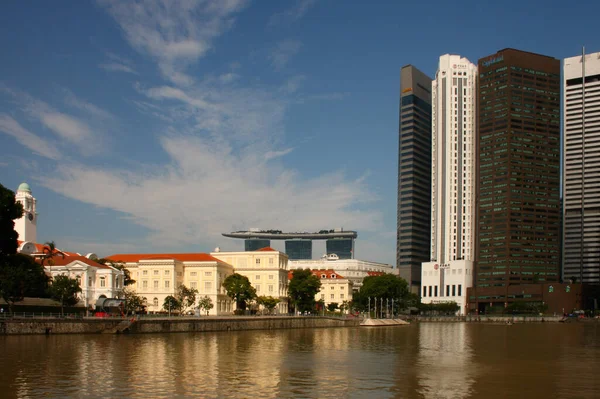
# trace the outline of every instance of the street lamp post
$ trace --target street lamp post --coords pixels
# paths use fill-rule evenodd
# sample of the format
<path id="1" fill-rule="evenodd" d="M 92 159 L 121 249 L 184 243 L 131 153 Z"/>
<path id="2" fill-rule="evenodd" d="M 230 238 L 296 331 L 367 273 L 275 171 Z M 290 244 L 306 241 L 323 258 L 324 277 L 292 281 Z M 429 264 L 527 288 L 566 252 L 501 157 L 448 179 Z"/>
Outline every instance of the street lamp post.
<path id="1" fill-rule="evenodd" d="M 381 318 L 383 318 L 383 298 L 380 298 L 380 310 Z"/>
<path id="2" fill-rule="evenodd" d="M 377 316 L 377 297 L 375 297 L 374 306 L 374 314 L 375 318 L 379 318 Z"/>
<path id="3" fill-rule="evenodd" d="M 368 297 L 368 318 L 370 318 L 370 305 L 371 299 L 372 298 Z"/>

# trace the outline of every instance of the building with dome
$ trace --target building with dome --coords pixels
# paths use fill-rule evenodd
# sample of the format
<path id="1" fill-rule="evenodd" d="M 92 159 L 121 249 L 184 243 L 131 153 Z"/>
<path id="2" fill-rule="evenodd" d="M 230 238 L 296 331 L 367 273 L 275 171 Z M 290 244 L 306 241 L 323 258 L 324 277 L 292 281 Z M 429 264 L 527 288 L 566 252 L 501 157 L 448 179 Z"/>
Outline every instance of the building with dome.
<path id="1" fill-rule="evenodd" d="M 23 216 L 19 219 L 15 220 L 15 230 L 18 234 L 18 240 L 26 242 L 36 242 L 37 234 L 37 221 L 38 217 L 36 205 L 36 200 L 33 196 L 29 185 L 24 182 L 19 185 L 16 194 L 16 201 L 21 203 L 23 207 Z"/>

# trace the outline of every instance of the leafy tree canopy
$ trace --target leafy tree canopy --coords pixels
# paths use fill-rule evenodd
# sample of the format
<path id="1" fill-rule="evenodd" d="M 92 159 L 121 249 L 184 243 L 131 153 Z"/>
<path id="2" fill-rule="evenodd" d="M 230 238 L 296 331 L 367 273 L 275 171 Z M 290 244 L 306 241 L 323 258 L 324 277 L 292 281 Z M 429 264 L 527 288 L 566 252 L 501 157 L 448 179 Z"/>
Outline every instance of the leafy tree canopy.
<path id="1" fill-rule="evenodd" d="M 139 296 L 133 289 L 125 287 L 122 292 L 123 298 L 125 301 L 125 305 L 124 309 L 126 314 L 130 314 L 134 312 L 140 313 L 145 311 L 145 306 L 146 298 Z"/>
<path id="2" fill-rule="evenodd" d="M 249 282 L 248 278 L 237 273 L 234 273 L 226 278 L 223 283 L 223 287 L 227 290 L 227 295 L 235 301 L 238 310 L 245 310 L 248 302 L 256 298 L 256 290 Z"/>
<path id="3" fill-rule="evenodd" d="M 196 297 L 198 293 L 198 290 L 194 288 L 188 288 L 183 284 L 178 287 L 177 291 L 176 298 L 180 304 L 180 310 L 183 314 L 188 308 L 194 307 L 196 301 Z"/>
<path id="4" fill-rule="evenodd" d="M 257 298 L 257 302 L 258 304 L 263 306 L 269 313 L 273 313 L 272 312 L 276 306 L 280 303 L 280 299 L 275 298 L 271 296 L 261 296 Z"/>
<path id="5" fill-rule="evenodd" d="M 23 217 L 23 208 L 21 204 L 15 200 L 15 193 L 9 189 L 0 184 L 0 257 L 16 254 L 18 246 L 17 242 L 18 234 L 14 229 L 14 220 Z"/>
<path id="6" fill-rule="evenodd" d="M 327 306 L 327 310 L 330 312 L 335 312 L 338 308 L 338 303 L 332 302 L 334 303 L 329 303 Z"/>
<path id="7" fill-rule="evenodd" d="M 198 304 L 198 308 L 205 311 L 207 316 L 208 316 L 209 312 L 214 306 L 212 301 L 210 297 L 206 296 L 203 296 L 205 297 L 199 299 Z"/>
<path id="8" fill-rule="evenodd" d="M 30 256 L 22 254 L 16 254 L 0 258 L 0 296 L 8 303 L 11 310 L 14 303 L 20 301 L 25 297 L 45 297 L 47 293 L 49 277 L 45 274 L 43 267 Z"/>
<path id="9" fill-rule="evenodd" d="M 104 258 L 101 258 L 93 260 L 96 262 L 104 265 L 109 264 L 116 269 L 124 272 L 124 280 L 123 285 L 128 286 L 136 283 L 136 280 L 132 279 L 130 271 L 126 267 L 124 262 L 120 261 L 112 261 L 108 259 Z"/>
<path id="10" fill-rule="evenodd" d="M 290 281 L 288 289 L 289 295 L 292 302 L 298 311 L 302 312 L 309 311 L 313 311 L 315 307 L 315 295 L 320 291 L 321 283 L 319 278 L 312 273 L 310 269 L 297 269 L 292 271 L 292 278 Z"/>
<path id="11" fill-rule="evenodd" d="M 163 309 L 166 311 L 177 311 L 181 308 L 181 304 L 178 300 L 178 299 L 173 296 L 167 296 L 164 301 L 163 305 Z"/>
<path id="12" fill-rule="evenodd" d="M 54 277 L 49 288 L 50 296 L 61 303 L 61 313 L 63 310 L 64 306 L 73 306 L 77 304 L 79 300 L 78 295 L 82 290 L 78 281 L 75 279 L 65 275 L 59 275 Z"/>

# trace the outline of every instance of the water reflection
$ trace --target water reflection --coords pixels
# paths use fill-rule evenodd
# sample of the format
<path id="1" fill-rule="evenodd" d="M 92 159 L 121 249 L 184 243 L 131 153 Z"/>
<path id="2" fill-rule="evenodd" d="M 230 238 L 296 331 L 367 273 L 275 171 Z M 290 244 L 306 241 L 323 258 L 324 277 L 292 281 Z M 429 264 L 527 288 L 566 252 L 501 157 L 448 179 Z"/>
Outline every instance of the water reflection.
<path id="1" fill-rule="evenodd" d="M 594 398 L 600 387 L 594 371 L 600 354 L 599 329 L 597 325 L 523 325 L 441 324 L 414 325 L 406 327 L 317 329 L 157 335 L 134 335 L 40 336 L 0 337 L 3 371 L 0 375 L 0 398 L 73 397 L 103 398 L 116 397 L 145 398 L 204 398 L 237 397 L 274 398 L 283 397 L 316 398 L 340 397 L 361 398 L 571 397 Z"/>

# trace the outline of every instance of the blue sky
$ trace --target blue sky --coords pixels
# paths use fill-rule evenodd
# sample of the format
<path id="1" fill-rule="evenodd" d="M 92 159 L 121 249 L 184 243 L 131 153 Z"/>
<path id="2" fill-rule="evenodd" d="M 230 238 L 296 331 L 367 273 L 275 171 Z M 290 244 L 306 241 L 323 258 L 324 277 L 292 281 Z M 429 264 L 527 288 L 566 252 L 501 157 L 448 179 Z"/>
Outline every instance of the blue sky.
<path id="1" fill-rule="evenodd" d="M 400 66 L 412 63 L 433 77 L 440 54 L 456 53 L 475 61 L 507 46 L 562 58 L 578 54 L 584 44 L 588 52 L 600 51 L 598 19 L 600 3 L 574 1 L 432 2 L 308 0 L 272 1 L 101 1 L 3 2 L 0 14 L 0 46 L 4 51 L 0 67 L 0 183 L 15 190 L 21 181 L 28 181 L 39 204 L 38 241 L 54 240 L 61 249 L 105 255 L 121 252 L 210 251 L 218 245 L 224 250 L 240 250 L 243 242 L 222 237 L 219 233 L 256 227 L 301 231 L 340 227 L 359 231 L 355 257 L 394 264 L 395 258 L 399 75 Z M 324 251 L 321 243 L 314 245 L 314 257 Z"/>

